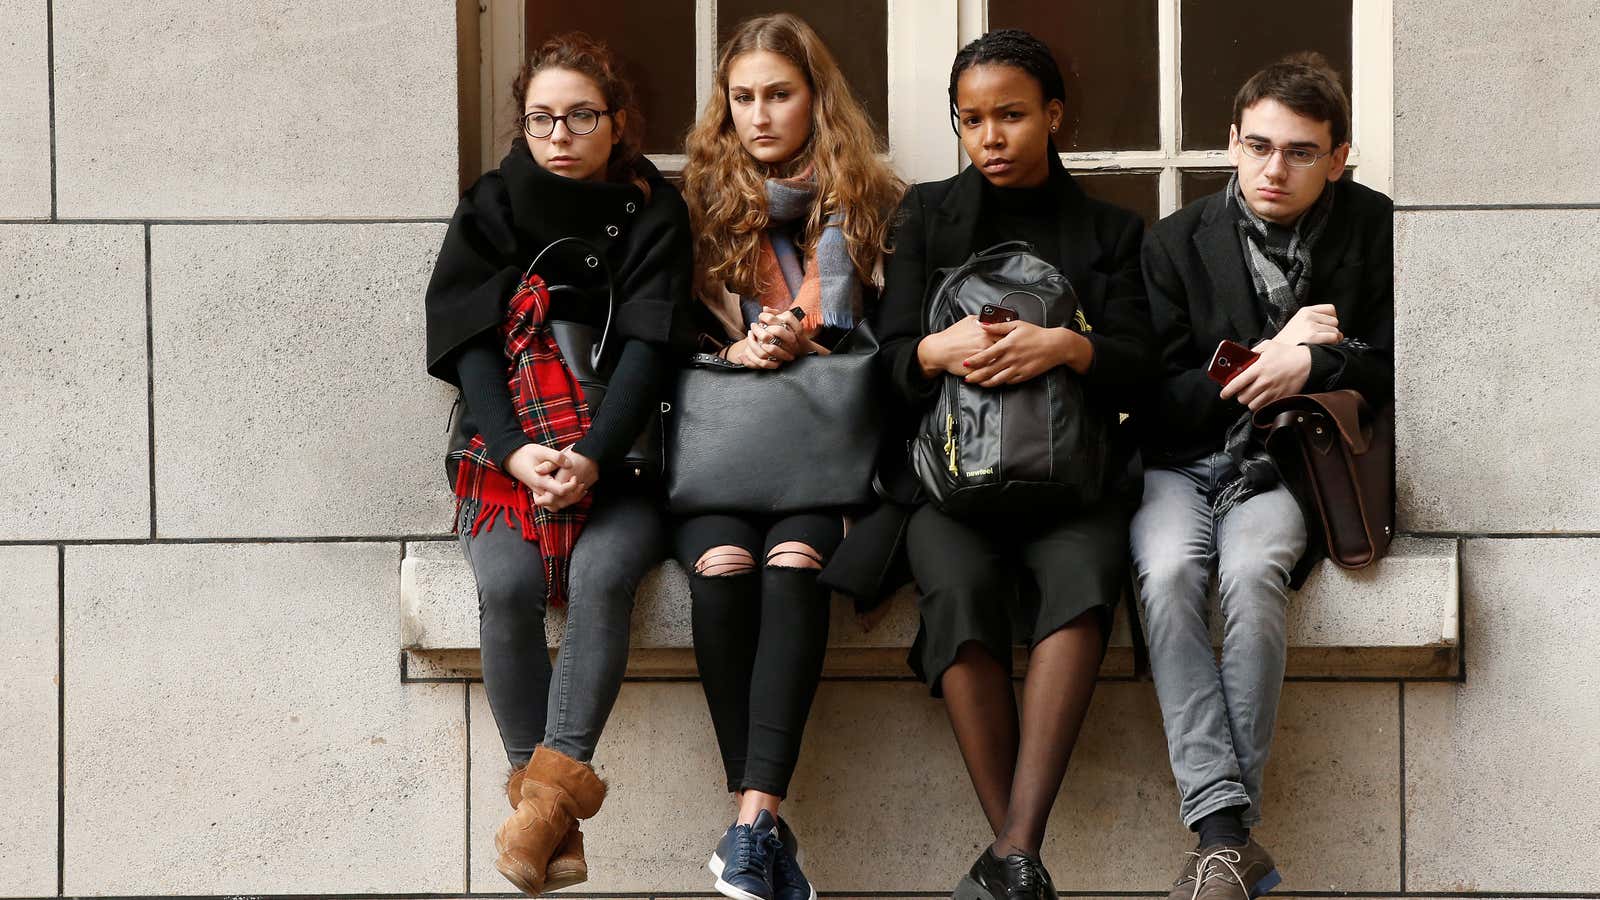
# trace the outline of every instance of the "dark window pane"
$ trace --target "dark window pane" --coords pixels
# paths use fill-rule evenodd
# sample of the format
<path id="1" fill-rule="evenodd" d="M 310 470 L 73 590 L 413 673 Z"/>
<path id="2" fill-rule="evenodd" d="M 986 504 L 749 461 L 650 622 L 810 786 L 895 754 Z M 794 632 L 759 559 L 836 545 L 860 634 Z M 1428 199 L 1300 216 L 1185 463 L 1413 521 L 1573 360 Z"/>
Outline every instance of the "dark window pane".
<path id="1" fill-rule="evenodd" d="M 1097 199 L 1123 207 L 1140 214 L 1148 225 L 1159 219 L 1159 174 L 1152 172 L 1082 173 L 1074 172 L 1073 177 L 1088 195 Z"/>
<path id="2" fill-rule="evenodd" d="M 1232 173 L 1230 168 L 1220 170 L 1180 170 L 1180 206 L 1184 206 L 1224 189 L 1229 181 Z M 1347 167 L 1341 180 L 1352 180 L 1355 171 L 1354 167 Z"/>
<path id="3" fill-rule="evenodd" d="M 1221 170 L 1183 170 L 1179 172 L 1180 206 L 1184 206 L 1194 201 L 1221 190 L 1226 186 L 1232 175 L 1232 169 Z"/>
<path id="4" fill-rule="evenodd" d="M 580 3 L 526 0 L 526 46 L 531 50 L 553 34 L 579 29 L 605 41 L 624 64 L 636 90 L 645 121 L 645 151 L 653 153 L 682 153 L 682 139 L 695 113 L 695 0 L 584 0 Z"/>
<path id="5" fill-rule="evenodd" d="M 1322 53 L 1339 73 L 1346 91 L 1350 90 L 1351 48 L 1351 0 L 1333 0 L 1317 3 L 1286 4 L 1275 0 L 1183 0 L 1181 26 L 1182 60 L 1182 149 L 1218 149 L 1226 146 L 1234 96 L 1247 79 L 1258 70 L 1292 52 L 1314 50 Z"/>
<path id="6" fill-rule="evenodd" d="M 755 16 L 778 12 L 792 12 L 802 17 L 819 35 L 834 56 L 851 88 L 873 122 L 880 140 L 887 142 L 887 0 L 809 0 L 805 3 L 776 3 L 771 0 L 717 0 L 718 50 L 742 21 Z"/>
<path id="7" fill-rule="evenodd" d="M 989 0 L 989 28 L 994 29 L 1013 27 L 1029 31 L 1049 45 L 1067 80 L 1068 122 L 1077 126 L 1057 144 L 1064 151 L 1155 149 L 1159 147 L 1158 52 L 1157 3 L 1151 0 L 1133 2 L 1063 3 L 1058 0 Z"/>

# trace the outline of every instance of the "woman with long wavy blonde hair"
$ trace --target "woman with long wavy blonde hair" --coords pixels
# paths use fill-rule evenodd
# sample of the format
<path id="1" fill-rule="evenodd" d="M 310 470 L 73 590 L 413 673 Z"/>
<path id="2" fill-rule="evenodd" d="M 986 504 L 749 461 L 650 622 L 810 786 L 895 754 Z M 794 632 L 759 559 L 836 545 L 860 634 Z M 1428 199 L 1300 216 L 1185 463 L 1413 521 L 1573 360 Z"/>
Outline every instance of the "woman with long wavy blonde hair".
<path id="1" fill-rule="evenodd" d="M 807 353 L 824 352 L 864 320 L 874 300 L 891 218 L 903 185 L 881 160 L 874 128 L 828 50 L 807 23 L 790 14 L 776 14 L 745 21 L 728 40 L 718 60 L 716 88 L 688 138 L 684 188 L 696 244 L 696 285 L 704 306 L 703 331 L 730 363 L 773 370 Z M 820 677 L 829 630 L 830 592 L 818 582 L 819 572 L 843 539 L 843 510 L 821 508 L 785 515 L 740 512 L 692 517 L 680 523 L 676 550 L 690 576 L 694 649 L 731 792 L 737 795 L 739 812 L 709 860 L 717 891 L 736 900 L 814 900 L 816 893 L 798 866 L 794 833 L 777 814 L 798 760 L 801 738 Z M 806 478 L 805 472 L 773 472 L 772 478 Z"/>

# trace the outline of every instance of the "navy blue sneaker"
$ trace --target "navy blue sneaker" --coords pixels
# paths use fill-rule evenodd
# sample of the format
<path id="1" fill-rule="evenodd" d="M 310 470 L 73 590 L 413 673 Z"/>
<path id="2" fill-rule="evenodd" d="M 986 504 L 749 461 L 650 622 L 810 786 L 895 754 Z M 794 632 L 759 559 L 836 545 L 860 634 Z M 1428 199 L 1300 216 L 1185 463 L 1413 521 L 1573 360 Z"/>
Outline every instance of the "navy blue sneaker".
<path id="1" fill-rule="evenodd" d="M 725 862 L 733 853 L 733 848 L 736 835 L 737 825 L 730 825 L 719 842 L 708 862 L 708 867 L 712 874 L 720 877 L 725 867 Z M 785 848 L 794 858 L 797 865 L 803 863 L 804 857 L 797 838 L 786 820 L 781 815 L 777 817 L 777 830 L 779 838 Z"/>
<path id="2" fill-rule="evenodd" d="M 775 859 L 783 850 L 774 816 L 762 809 L 754 823 L 747 825 L 736 825 L 730 830 L 731 842 L 726 835 L 713 858 L 722 862 L 722 869 L 714 885 L 718 892 L 734 900 L 775 900 L 773 883 Z"/>
<path id="3" fill-rule="evenodd" d="M 773 888 L 776 900 L 817 900 L 817 892 L 802 871 L 798 855 L 798 845 L 784 821 L 779 818 L 779 847 L 774 862 Z"/>

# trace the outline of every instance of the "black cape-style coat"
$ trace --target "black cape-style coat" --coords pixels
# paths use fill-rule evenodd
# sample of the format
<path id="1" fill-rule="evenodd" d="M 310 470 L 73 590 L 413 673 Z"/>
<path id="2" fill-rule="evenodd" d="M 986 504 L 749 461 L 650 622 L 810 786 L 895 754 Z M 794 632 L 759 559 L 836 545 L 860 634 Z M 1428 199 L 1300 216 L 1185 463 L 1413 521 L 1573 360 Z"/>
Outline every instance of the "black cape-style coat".
<path id="1" fill-rule="evenodd" d="M 525 268 L 542 248 L 560 237 L 577 236 L 603 250 L 616 278 L 618 304 L 614 328 L 621 339 L 639 339 L 664 348 L 683 349 L 691 343 L 686 300 L 691 297 L 692 253 L 687 207 L 678 191 L 647 160 L 639 160 L 639 172 L 650 187 L 650 200 L 632 183 L 578 181 L 542 169 L 519 141 L 496 170 L 487 173 L 463 194 L 448 230 L 425 298 L 428 373 L 458 385 L 452 354 L 485 331 L 499 327 Z M 567 315 L 586 322 L 591 311 L 572 310 Z"/>

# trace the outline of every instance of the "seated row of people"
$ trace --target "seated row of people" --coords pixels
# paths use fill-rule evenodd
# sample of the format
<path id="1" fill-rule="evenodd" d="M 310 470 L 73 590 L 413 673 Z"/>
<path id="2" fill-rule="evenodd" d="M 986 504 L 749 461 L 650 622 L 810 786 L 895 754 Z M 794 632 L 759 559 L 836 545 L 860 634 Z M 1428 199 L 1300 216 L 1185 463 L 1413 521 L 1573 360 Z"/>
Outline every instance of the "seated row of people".
<path id="1" fill-rule="evenodd" d="M 781 13 L 744 22 L 721 49 L 713 94 L 688 137 L 681 192 L 641 154 L 635 92 L 603 44 L 579 33 L 554 37 L 535 49 L 515 84 L 523 126 L 505 160 L 463 194 L 427 291 L 427 370 L 461 390 L 464 404 L 448 466 L 459 505 L 455 528 L 477 582 L 484 686 L 510 763 L 509 815 L 495 836 L 498 870 L 529 895 L 581 883 L 588 875 L 579 821 L 597 814 L 607 790 L 590 765 L 624 677 L 633 596 L 645 573 L 670 553 L 691 573 L 693 647 L 735 811 L 725 834 L 706 838 L 716 891 L 738 900 L 815 900 L 793 829 L 779 813 L 797 765 L 830 629 L 831 563 L 884 573 L 903 560 L 918 589 L 921 623 L 909 665 L 943 704 L 993 838 L 954 890 L 964 900 L 1056 897 L 1041 856 L 1046 827 L 1089 707 L 1116 603 L 1135 580 L 1184 823 L 1199 834 L 1172 887 L 1173 898 L 1259 896 L 1279 883 L 1272 857 L 1249 833 L 1261 819 L 1262 783 L 1284 673 L 1288 593 L 1314 562 L 1304 517 L 1251 429 L 1251 412 L 1287 395 L 1351 387 L 1379 405 L 1392 393 L 1392 202 L 1343 176 L 1350 147 L 1350 106 L 1336 76 L 1318 56 L 1293 56 L 1256 74 L 1238 91 L 1229 138 L 1230 184 L 1156 224 L 1087 195 L 1055 150 L 1067 127 L 1063 74 L 1043 42 L 1020 30 L 991 31 L 959 51 L 949 75 L 950 121 L 971 164 L 951 179 L 905 187 L 882 160 L 871 125 L 826 46 L 800 18 Z M 621 468 L 688 352 L 709 349 L 733 366 L 776 371 L 833 346 L 864 323 L 878 336 L 882 390 L 895 410 L 879 475 L 883 499 L 875 511 L 828 506 L 776 514 L 748 508 L 672 518 L 657 490 Z M 900 447 L 949 384 L 1003 392 L 1065 371 L 1108 436 L 1103 481 L 1087 504 L 954 512 L 928 500 Z M 1069 282 L 1079 306 L 1067 326 L 967 316 L 934 330 L 926 310 L 941 273 L 1006 242 L 1019 242 Z M 615 298 L 553 290 L 555 262 L 526 271 L 555 242 L 581 237 L 615 278 Z M 560 322 L 612 333 L 606 401 L 590 404 L 563 353 Z M 1249 346 L 1256 361 L 1224 386 L 1206 375 L 1215 347 L 1225 339 Z M 1224 631 L 1220 666 L 1205 621 L 1211 568 L 1217 569 Z M 549 605 L 566 605 L 565 630 L 552 668 L 543 623 Z M 804 482 L 815 474 L 744 459 L 744 476 Z M 1012 646 L 1029 649 L 1020 700 L 1012 685 Z M 782 409 L 747 410 L 751 429 L 782 420 Z M 870 515 L 891 527 L 845 527 Z"/>

